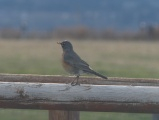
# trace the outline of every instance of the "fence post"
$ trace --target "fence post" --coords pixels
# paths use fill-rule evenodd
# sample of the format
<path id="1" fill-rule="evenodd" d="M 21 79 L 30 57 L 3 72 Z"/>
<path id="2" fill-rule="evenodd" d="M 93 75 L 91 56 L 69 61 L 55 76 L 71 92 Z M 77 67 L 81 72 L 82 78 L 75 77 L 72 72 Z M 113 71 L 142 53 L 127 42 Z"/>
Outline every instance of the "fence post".
<path id="1" fill-rule="evenodd" d="M 49 110 L 49 120 L 79 120 L 80 119 L 80 115 L 79 117 L 80 113 L 77 111 L 69 111 L 55 110 Z"/>

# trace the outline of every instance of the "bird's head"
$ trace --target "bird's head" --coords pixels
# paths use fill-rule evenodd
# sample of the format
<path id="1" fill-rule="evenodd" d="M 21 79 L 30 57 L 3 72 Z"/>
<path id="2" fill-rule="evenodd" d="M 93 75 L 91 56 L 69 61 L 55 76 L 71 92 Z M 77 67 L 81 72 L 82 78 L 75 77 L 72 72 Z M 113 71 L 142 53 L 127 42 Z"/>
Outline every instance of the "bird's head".
<path id="1" fill-rule="evenodd" d="M 72 45 L 69 41 L 65 40 L 61 42 L 56 42 L 59 44 L 60 44 L 63 49 L 63 51 L 69 51 L 73 50 L 73 46 Z"/>

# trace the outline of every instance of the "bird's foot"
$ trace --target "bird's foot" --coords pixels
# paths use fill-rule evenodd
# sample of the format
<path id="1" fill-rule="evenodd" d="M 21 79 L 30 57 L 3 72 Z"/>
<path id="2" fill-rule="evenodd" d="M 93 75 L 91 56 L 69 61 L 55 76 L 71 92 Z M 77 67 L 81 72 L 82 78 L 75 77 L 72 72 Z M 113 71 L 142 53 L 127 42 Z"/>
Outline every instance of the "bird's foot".
<path id="1" fill-rule="evenodd" d="M 67 85 L 65 89 L 61 90 L 58 91 L 66 91 L 70 89 L 72 87 L 69 85 Z"/>
<path id="2" fill-rule="evenodd" d="M 73 86 L 80 85 L 79 81 L 78 83 L 79 76 L 76 76 L 76 79 L 71 82 L 72 87 Z M 75 81 L 76 81 L 76 82 L 75 83 Z"/>
<path id="3" fill-rule="evenodd" d="M 71 82 L 72 87 L 73 86 L 80 85 L 80 83 L 78 82 L 74 83 L 76 82 Z"/>

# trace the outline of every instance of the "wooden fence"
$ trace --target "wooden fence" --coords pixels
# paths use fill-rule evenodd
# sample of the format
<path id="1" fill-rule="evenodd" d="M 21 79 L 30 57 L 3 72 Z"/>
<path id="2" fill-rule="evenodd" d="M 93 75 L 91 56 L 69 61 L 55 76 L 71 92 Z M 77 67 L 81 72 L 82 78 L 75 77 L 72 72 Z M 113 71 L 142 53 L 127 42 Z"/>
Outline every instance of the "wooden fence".
<path id="1" fill-rule="evenodd" d="M 75 77 L 52 76 L 42 75 L 22 75 L 4 74 L 0 74 L 0 108 L 5 108 L 28 109 L 40 109 L 49 110 L 49 120 L 79 120 L 79 111 L 90 111 L 113 112 L 120 112 L 143 113 L 159 113 L 159 80 L 155 79 L 143 79 L 121 78 L 110 78 L 107 80 L 103 80 L 99 78 L 94 78 L 80 77 L 81 86 L 72 86 L 69 84 Z"/>

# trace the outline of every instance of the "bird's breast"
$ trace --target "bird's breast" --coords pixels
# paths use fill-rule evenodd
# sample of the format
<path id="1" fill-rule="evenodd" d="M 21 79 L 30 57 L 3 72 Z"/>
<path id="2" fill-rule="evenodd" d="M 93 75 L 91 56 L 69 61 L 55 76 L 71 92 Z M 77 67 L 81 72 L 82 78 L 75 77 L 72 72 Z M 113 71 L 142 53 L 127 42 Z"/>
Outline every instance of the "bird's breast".
<path id="1" fill-rule="evenodd" d="M 70 64 L 65 61 L 65 56 L 64 58 L 65 53 L 63 53 L 62 56 L 62 65 L 64 69 L 68 72 L 72 74 L 73 72 L 73 68 Z"/>

